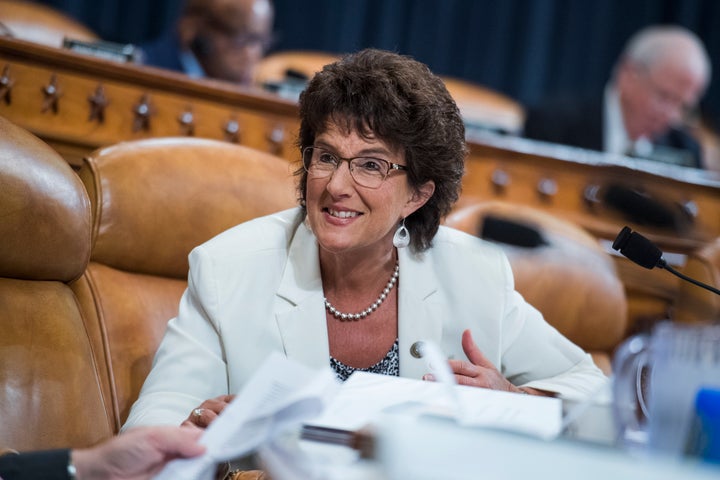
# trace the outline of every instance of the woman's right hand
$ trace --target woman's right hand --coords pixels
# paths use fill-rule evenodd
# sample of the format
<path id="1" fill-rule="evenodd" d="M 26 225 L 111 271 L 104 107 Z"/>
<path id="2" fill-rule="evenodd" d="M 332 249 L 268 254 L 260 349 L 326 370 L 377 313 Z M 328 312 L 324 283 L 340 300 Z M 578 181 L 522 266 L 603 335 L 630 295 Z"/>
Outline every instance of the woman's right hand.
<path id="1" fill-rule="evenodd" d="M 205 401 L 199 406 L 192 411 L 186 420 L 182 422 L 181 426 L 191 425 L 202 428 L 206 428 L 223 410 L 235 397 L 235 395 L 222 395 Z"/>

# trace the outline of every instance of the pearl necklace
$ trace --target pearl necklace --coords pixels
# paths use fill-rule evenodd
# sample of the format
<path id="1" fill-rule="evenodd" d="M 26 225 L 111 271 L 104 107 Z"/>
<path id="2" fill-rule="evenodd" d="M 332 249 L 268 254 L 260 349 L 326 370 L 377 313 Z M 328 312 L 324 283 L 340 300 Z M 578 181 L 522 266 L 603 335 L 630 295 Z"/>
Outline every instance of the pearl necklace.
<path id="1" fill-rule="evenodd" d="M 325 309 L 336 318 L 341 321 L 356 321 L 366 317 L 379 308 L 397 282 L 399 275 L 399 263 L 396 262 L 393 274 L 385 287 L 375 302 L 363 311 L 354 314 L 350 313 L 345 313 L 338 311 L 325 297 L 324 299 Z"/>

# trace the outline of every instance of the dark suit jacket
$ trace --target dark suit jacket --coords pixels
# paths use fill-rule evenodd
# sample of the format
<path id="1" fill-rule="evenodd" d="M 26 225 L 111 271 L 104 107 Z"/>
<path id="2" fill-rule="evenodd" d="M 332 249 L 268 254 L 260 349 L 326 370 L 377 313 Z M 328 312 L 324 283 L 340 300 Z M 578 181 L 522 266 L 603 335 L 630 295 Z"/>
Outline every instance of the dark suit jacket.
<path id="1" fill-rule="evenodd" d="M 148 65 L 185 73 L 180 58 L 181 49 L 176 35 L 172 31 L 168 31 L 157 39 L 149 43 L 140 46 L 143 53 L 142 63 Z"/>
<path id="2" fill-rule="evenodd" d="M 67 468 L 69 461 L 70 450 L 63 449 L 61 450 L 54 450 L 34 452 L 30 452 L 18 454 L 8 454 L 0 456 L 0 477 L 4 480 L 69 480 Z"/>
<path id="3" fill-rule="evenodd" d="M 524 130 L 524 136 L 528 138 L 596 150 L 603 150 L 604 135 L 603 130 L 604 121 L 603 96 L 601 94 L 594 98 L 582 98 L 564 97 L 549 101 L 527 109 Z M 686 132 L 678 129 L 674 129 L 654 141 L 654 145 L 669 147 L 690 152 L 695 168 L 702 168 L 700 148 L 699 143 Z"/>

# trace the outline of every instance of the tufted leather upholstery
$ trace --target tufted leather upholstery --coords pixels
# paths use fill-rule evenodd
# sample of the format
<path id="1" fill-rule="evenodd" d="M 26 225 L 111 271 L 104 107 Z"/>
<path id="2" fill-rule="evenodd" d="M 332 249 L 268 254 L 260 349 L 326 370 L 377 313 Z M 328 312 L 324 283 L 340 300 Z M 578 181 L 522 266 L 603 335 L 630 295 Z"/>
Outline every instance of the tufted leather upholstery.
<path id="1" fill-rule="evenodd" d="M 484 237 L 483 227 L 488 218 L 508 222 L 511 235 L 524 235 L 528 243 L 541 243 L 534 247 L 513 246 L 506 240 L 495 240 L 507 253 L 515 278 L 517 290 L 545 316 L 546 320 L 571 340 L 592 354 L 603 371 L 609 372 L 609 355 L 624 337 L 627 320 L 627 303 L 623 287 L 611 258 L 603 251 L 595 238 L 578 226 L 534 208 L 497 201 L 489 201 L 462 206 L 449 215 L 445 224 L 480 237 Z M 529 228 L 527 232 L 514 227 Z M 533 237 L 532 232 L 539 233 L 539 237 Z"/>
<path id="2" fill-rule="evenodd" d="M 84 273 L 91 251 L 91 214 L 89 200 L 81 183 L 70 167 L 55 151 L 31 134 L 0 117 L 0 256 L 0 402 L 0 446 L 19 450 L 89 445 L 113 433 L 102 387 L 102 366 L 95 363 L 94 346 L 85 327 L 84 318 L 69 284 Z"/>
<path id="3" fill-rule="evenodd" d="M 289 208 L 296 204 L 292 165 L 285 160 L 246 147 L 213 140 L 189 138 L 161 138 L 122 143 L 96 151 L 86 158 L 78 174 L 89 192 L 93 213 L 93 247 L 91 261 L 83 278 L 73 285 L 77 295 L 92 324 L 91 332 L 97 345 L 103 345 L 95 354 L 104 357 L 111 390 L 106 394 L 115 401 L 112 406 L 116 430 L 122 425 L 143 383 L 168 320 L 177 314 L 180 297 L 187 284 L 188 256 L 191 249 L 230 227 L 258 216 Z"/>

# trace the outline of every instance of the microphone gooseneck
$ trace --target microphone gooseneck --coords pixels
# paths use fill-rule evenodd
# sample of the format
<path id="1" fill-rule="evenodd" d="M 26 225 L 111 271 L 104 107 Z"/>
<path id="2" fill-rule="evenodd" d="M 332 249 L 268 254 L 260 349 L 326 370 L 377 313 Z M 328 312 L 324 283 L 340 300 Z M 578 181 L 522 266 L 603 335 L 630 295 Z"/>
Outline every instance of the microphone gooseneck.
<path id="1" fill-rule="evenodd" d="M 630 260 L 648 269 L 656 267 L 664 269 L 676 276 L 695 285 L 720 295 L 720 290 L 709 285 L 705 284 L 685 275 L 671 267 L 662 256 L 662 251 L 653 243 L 642 235 L 632 231 L 629 227 L 625 226 L 619 233 L 613 243 L 612 248 L 617 251 Z"/>

